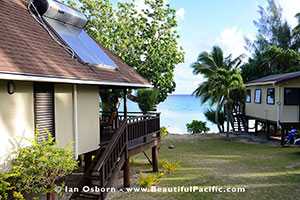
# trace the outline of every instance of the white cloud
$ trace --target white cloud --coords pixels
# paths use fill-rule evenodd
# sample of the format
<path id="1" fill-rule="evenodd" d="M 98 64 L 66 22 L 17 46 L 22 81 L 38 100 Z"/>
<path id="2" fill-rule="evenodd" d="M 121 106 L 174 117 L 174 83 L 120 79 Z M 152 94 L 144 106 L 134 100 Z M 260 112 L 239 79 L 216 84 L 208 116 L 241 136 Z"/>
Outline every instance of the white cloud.
<path id="1" fill-rule="evenodd" d="M 185 16 L 185 9 L 183 8 L 179 8 L 176 12 L 176 16 L 179 21 L 183 20 Z"/>
<path id="2" fill-rule="evenodd" d="M 300 1 L 298 0 L 277 0 L 278 4 L 279 3 L 283 10 L 283 16 L 289 23 L 292 27 L 296 26 L 297 24 L 297 19 L 295 17 L 296 14 L 300 12 Z"/>
<path id="3" fill-rule="evenodd" d="M 204 79 L 201 75 L 194 75 L 192 71 L 191 64 L 195 62 L 201 50 L 202 51 L 209 50 L 210 48 L 210 43 L 208 43 L 208 41 L 199 40 L 201 41 L 194 41 L 186 40 L 185 42 L 181 41 L 183 47 L 185 51 L 185 62 L 176 66 L 175 71 L 176 90 L 173 94 L 192 94 L 192 93 Z"/>
<path id="4" fill-rule="evenodd" d="M 197 75 L 197 76 L 192 73 L 192 68 L 188 65 L 190 64 L 181 64 L 177 66 L 176 65 L 175 73 L 176 89 L 175 94 L 192 94 L 193 92 L 203 80 L 202 76 L 201 75 Z"/>
<path id="5" fill-rule="evenodd" d="M 232 54 L 233 57 L 236 57 L 242 54 L 247 54 L 247 52 L 245 48 L 245 37 L 242 31 L 236 27 L 229 27 L 231 28 L 226 28 L 222 31 L 220 35 L 216 40 L 217 45 L 219 45 L 223 50 L 226 56 L 227 55 Z"/>

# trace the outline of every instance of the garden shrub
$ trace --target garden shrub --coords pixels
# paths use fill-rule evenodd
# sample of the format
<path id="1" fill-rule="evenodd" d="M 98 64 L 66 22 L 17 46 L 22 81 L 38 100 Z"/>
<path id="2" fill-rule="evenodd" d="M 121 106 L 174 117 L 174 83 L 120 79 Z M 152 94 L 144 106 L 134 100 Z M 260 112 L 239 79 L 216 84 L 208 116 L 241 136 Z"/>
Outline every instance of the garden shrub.
<path id="1" fill-rule="evenodd" d="M 160 181 L 160 179 L 163 174 L 151 174 L 147 175 L 143 174 L 140 174 L 140 175 L 137 182 L 139 186 L 144 188 L 148 188 L 159 183 Z"/>
<path id="2" fill-rule="evenodd" d="M 162 138 L 163 138 L 169 135 L 169 133 L 166 127 L 161 127 L 160 130 L 160 134 Z"/>
<path id="3" fill-rule="evenodd" d="M 186 124 L 187 130 L 190 133 L 194 134 L 198 134 L 207 133 L 210 129 L 206 126 L 206 122 L 198 121 L 199 120 L 194 120 L 190 123 Z"/>
<path id="4" fill-rule="evenodd" d="M 20 200 L 22 195 L 28 194 L 31 195 L 36 195 L 45 194 L 50 192 L 54 192 L 58 181 L 63 177 L 72 173 L 76 169 L 77 165 L 77 161 L 74 160 L 72 151 L 68 149 L 65 149 L 57 147 L 51 134 L 49 134 L 48 139 L 40 142 L 33 141 L 31 146 L 21 148 L 17 150 L 15 158 L 12 160 L 11 169 L 8 173 L 9 173 L 9 177 L 7 180 L 10 184 L 10 185 L 16 200 L 18 195 Z"/>
<path id="5" fill-rule="evenodd" d="M 8 178 L 8 174 L 4 172 L 2 173 L 0 173 L 0 199 L 2 200 L 6 200 L 8 197 L 8 192 L 10 189 L 10 184 L 7 180 Z"/>
<path id="6" fill-rule="evenodd" d="M 161 159 L 160 164 L 163 169 L 164 173 L 170 174 L 176 171 L 177 169 L 180 165 L 180 163 L 178 161 L 172 162 L 166 160 L 162 160 Z"/>
<path id="7" fill-rule="evenodd" d="M 150 111 L 154 111 L 157 104 L 158 98 L 159 95 L 158 90 L 152 89 L 139 89 L 137 93 L 137 97 L 138 105 L 140 109 L 143 113 L 146 113 Z"/>

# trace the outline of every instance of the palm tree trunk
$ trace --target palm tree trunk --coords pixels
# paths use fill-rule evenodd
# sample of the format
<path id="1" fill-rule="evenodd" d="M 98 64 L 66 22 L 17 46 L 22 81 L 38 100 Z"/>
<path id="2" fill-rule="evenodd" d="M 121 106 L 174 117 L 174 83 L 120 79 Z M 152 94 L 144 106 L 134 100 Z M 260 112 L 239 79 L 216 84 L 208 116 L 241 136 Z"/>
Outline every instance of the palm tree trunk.
<path id="1" fill-rule="evenodd" d="M 222 133 L 223 131 L 221 127 L 221 125 L 217 124 L 217 127 L 219 131 L 219 133 Z"/>
<path id="2" fill-rule="evenodd" d="M 225 107 L 226 111 L 226 113 L 227 119 L 226 117 L 227 125 L 226 137 L 229 138 L 229 134 L 230 128 L 229 129 L 230 121 L 229 123 L 230 118 L 229 107 L 227 102 L 225 105 L 226 109 Z"/>
<path id="3" fill-rule="evenodd" d="M 215 120 L 220 133 L 221 133 L 220 125 L 219 120 L 219 116 L 218 112 L 219 112 L 217 107 L 215 114 Z"/>

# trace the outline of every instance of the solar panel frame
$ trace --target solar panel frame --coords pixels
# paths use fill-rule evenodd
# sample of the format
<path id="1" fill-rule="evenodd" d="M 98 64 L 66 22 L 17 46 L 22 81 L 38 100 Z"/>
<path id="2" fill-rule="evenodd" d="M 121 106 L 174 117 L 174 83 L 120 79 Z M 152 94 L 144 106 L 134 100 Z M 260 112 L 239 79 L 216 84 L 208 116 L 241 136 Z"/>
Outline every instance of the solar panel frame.
<path id="1" fill-rule="evenodd" d="M 49 18 L 50 17 L 43 16 L 43 18 L 47 23 L 65 43 L 74 51 L 77 56 L 83 63 L 99 67 L 115 70 L 117 66 L 103 50 L 99 46 L 85 31 L 85 30 L 57 20 Z"/>

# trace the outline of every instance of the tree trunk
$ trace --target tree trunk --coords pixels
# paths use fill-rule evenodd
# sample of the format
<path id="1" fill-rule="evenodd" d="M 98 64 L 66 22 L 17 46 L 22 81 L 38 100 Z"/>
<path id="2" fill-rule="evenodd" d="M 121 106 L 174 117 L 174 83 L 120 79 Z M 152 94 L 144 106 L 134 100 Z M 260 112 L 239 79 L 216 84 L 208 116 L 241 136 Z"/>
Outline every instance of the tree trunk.
<path id="1" fill-rule="evenodd" d="M 222 124 L 221 127 L 222 132 L 224 133 L 225 127 L 224 129 L 224 124 Z"/>
<path id="2" fill-rule="evenodd" d="M 219 133 L 222 133 L 223 132 L 221 128 L 221 125 L 217 124 L 217 127 L 219 131 Z"/>
<path id="3" fill-rule="evenodd" d="M 227 128 L 226 126 L 227 130 L 226 133 L 226 137 L 229 138 L 229 133 L 230 129 L 229 125 L 230 125 L 229 119 L 230 121 L 229 107 L 227 102 L 225 105 L 227 120 L 226 118 L 227 124 Z"/>

